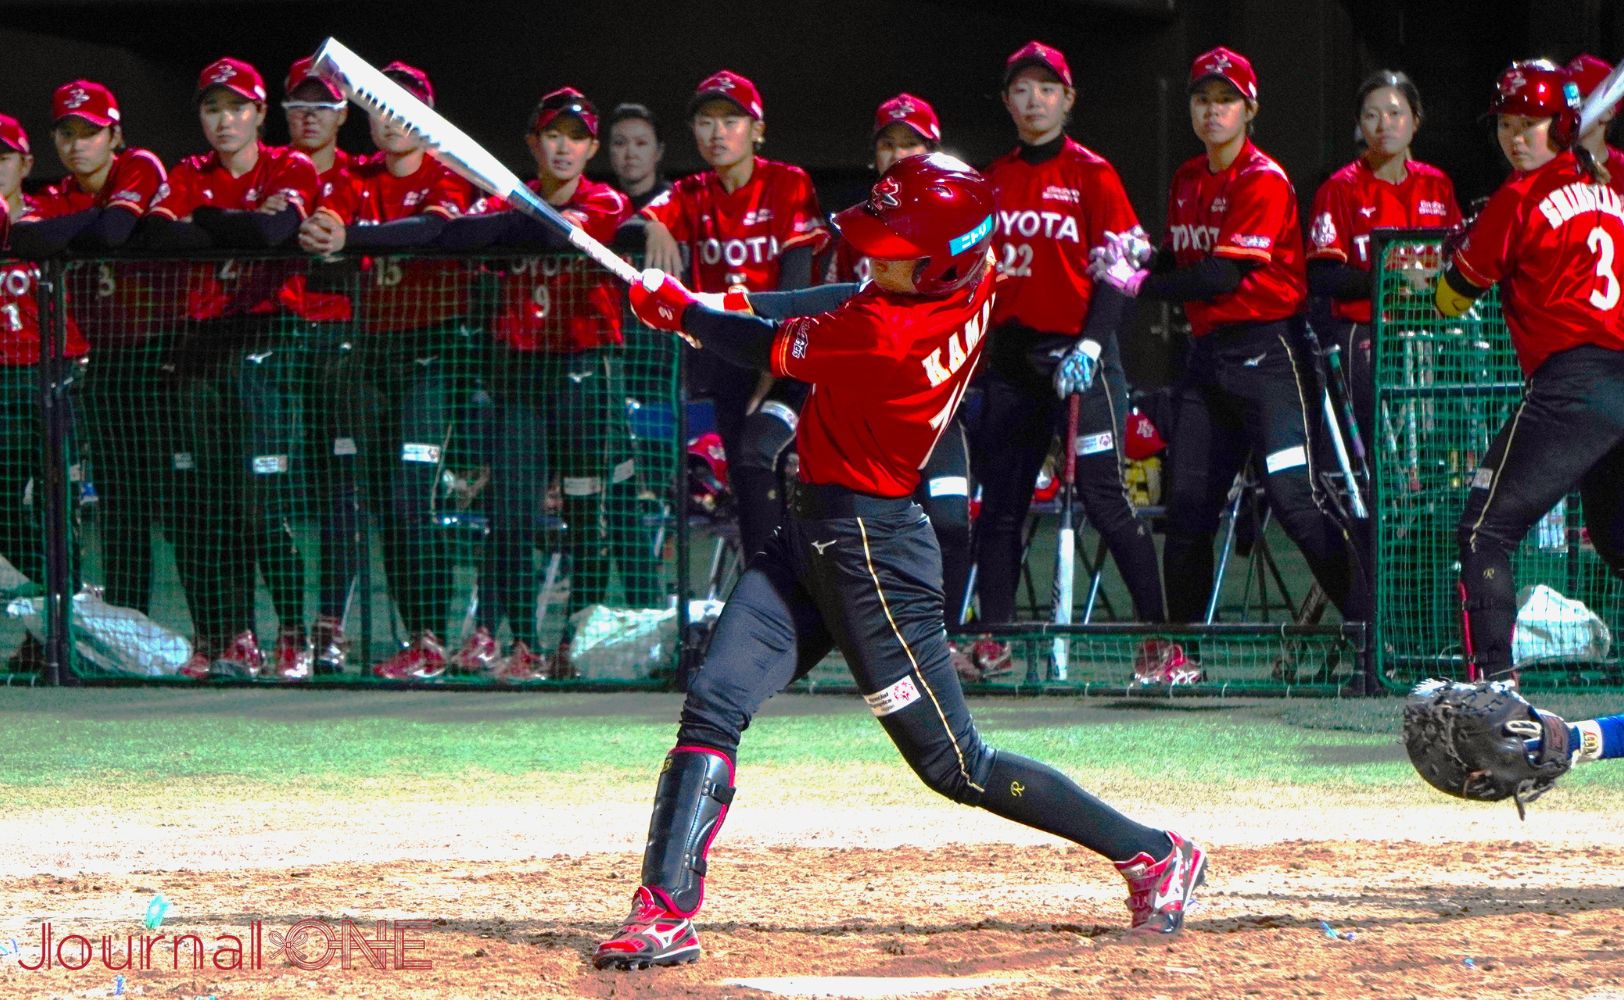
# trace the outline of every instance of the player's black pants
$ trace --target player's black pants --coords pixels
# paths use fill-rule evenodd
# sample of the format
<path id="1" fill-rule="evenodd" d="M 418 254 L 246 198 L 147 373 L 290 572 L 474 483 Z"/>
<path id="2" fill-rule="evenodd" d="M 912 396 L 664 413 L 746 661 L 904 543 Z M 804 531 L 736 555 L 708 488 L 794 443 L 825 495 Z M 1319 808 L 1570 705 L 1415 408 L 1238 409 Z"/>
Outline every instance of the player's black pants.
<path id="1" fill-rule="evenodd" d="M 296 509 L 295 453 L 300 434 L 295 379 L 300 368 L 295 340 L 284 327 L 291 319 L 235 317 L 196 324 L 178 347 L 175 362 L 178 443 L 172 450 L 176 498 L 175 559 L 200 644 L 212 652 L 236 635 L 254 629 L 256 570 L 263 576 L 277 617 L 285 629 L 303 624 L 303 563 L 290 525 Z"/>
<path id="2" fill-rule="evenodd" d="M 970 477 L 970 457 L 966 434 L 957 416 L 938 442 L 921 471 L 920 483 L 913 498 L 922 508 L 929 519 L 937 539 L 941 558 L 947 623 L 951 628 L 960 625 L 971 560 L 971 530 L 969 512 Z"/>
<path id="3" fill-rule="evenodd" d="M 165 425 L 171 418 L 163 374 L 164 346 L 155 339 L 144 343 L 97 348 L 84 376 L 83 400 L 91 476 L 97 494 L 96 517 L 100 525 L 104 595 L 108 603 L 150 613 L 153 571 L 152 529 L 158 521 L 164 490 L 164 471 L 169 463 Z"/>
<path id="4" fill-rule="evenodd" d="M 736 497 L 742 551 L 748 556 L 763 548 L 771 534 L 784 519 L 786 512 L 781 459 L 794 438 L 800 409 L 810 390 L 809 385 L 790 379 L 777 379 L 757 408 L 743 418 L 735 448 L 723 434 L 729 460 L 729 478 Z"/>
<path id="5" fill-rule="evenodd" d="M 1176 423 L 1170 447 L 1167 525 L 1164 559 L 1170 621 L 1202 621 L 1213 582 L 1214 542 L 1220 514 L 1235 477 L 1249 456 L 1255 454 L 1269 505 L 1289 537 L 1300 547 L 1314 576 L 1345 617 L 1364 617 L 1349 608 L 1350 562 L 1346 535 L 1324 508 L 1315 467 L 1315 450 L 1319 389 L 1308 362 L 1301 358 L 1292 320 L 1224 327 L 1194 341 L 1175 401 Z"/>
<path id="6" fill-rule="evenodd" d="M 1345 384 L 1352 405 L 1360 436 L 1367 448 L 1374 439 L 1375 423 L 1374 410 L 1373 329 L 1370 324 L 1339 320 L 1333 326 L 1331 342 L 1339 346 L 1345 378 Z"/>
<path id="7" fill-rule="evenodd" d="M 950 660 L 944 627 L 940 561 L 935 536 L 920 507 L 907 498 L 872 498 L 839 487 L 800 485 L 791 501 L 791 516 L 750 564 L 723 609 L 705 660 L 691 681 L 682 712 L 677 745 L 707 747 L 736 759 L 740 736 L 764 702 L 838 647 L 867 703 L 911 767 L 928 786 L 944 795 L 1077 842 L 1114 859 L 1125 859 L 1142 850 L 1160 858 L 1168 847 L 1161 833 L 1125 818 L 1047 765 L 989 747 L 977 731 Z"/>
<path id="8" fill-rule="evenodd" d="M 304 403 L 306 444 L 320 538 L 317 614 L 337 619 L 343 618 L 364 546 L 360 530 L 360 503 L 357 465 L 359 449 L 350 413 L 354 405 L 353 395 L 362 375 L 356 362 L 354 326 L 346 323 L 311 323 L 307 332 L 304 352 L 305 368 L 300 387 Z"/>
<path id="9" fill-rule="evenodd" d="M 481 570 L 480 622 L 493 632 L 506 617 L 515 639 L 535 647 L 536 579 L 534 561 L 537 522 L 543 514 L 550 476 L 559 475 L 571 579 L 566 615 L 605 600 L 610 590 L 611 566 L 619 567 L 625 604 L 649 608 L 662 602 L 650 531 L 643 523 L 636 466 L 617 348 L 603 347 L 564 355 L 497 348 L 489 380 L 493 404 L 491 532 Z"/>
<path id="10" fill-rule="evenodd" d="M 1041 334 L 1019 327 L 1002 327 L 991 332 L 991 367 L 983 383 L 983 409 L 971 444 L 976 478 L 982 489 L 982 504 L 975 535 L 980 620 L 995 623 L 1013 620 L 1022 559 L 1023 528 L 1029 515 L 1036 477 L 1057 431 L 1064 436 L 1067 409 L 1052 387 L 1052 374 L 1062 355 L 1076 343 L 1075 337 Z M 1154 541 L 1146 525 L 1137 519 L 1124 485 L 1122 439 L 1127 410 L 1127 389 L 1115 336 L 1102 345 L 1100 375 L 1082 396 L 1077 438 L 1076 491 L 1084 514 L 1104 539 L 1132 596 L 1137 621 L 1165 622 L 1167 618 Z"/>
<path id="11" fill-rule="evenodd" d="M 1552 355 L 1528 379 L 1524 399 L 1491 444 L 1480 469 L 1475 473 L 1458 529 L 1469 645 L 1480 671 L 1491 676 L 1511 669 L 1511 640 L 1516 614 L 1516 592 L 1509 557 L 1536 521 L 1576 486 L 1580 489 L 1586 526 L 1596 551 L 1614 572 L 1624 578 L 1624 352 L 1586 345 Z"/>
<path id="12" fill-rule="evenodd" d="M 361 501 L 370 523 L 378 529 L 389 590 L 407 633 L 443 633 L 450 603 L 452 575 L 448 542 L 435 521 L 441 477 L 452 430 L 458 364 L 468 362 L 473 333 L 467 328 L 454 324 L 410 331 L 358 333 L 350 358 L 355 376 L 348 381 L 348 405 L 341 410 L 343 425 L 334 441 L 353 440 Z M 366 546 L 350 546 L 356 560 L 366 555 Z"/>
<path id="13" fill-rule="evenodd" d="M 41 416 L 37 366 L 31 364 L 0 366 L 0 554 L 33 583 L 43 587 L 46 581 L 44 546 L 44 491 L 41 477 L 44 466 L 44 427 Z"/>

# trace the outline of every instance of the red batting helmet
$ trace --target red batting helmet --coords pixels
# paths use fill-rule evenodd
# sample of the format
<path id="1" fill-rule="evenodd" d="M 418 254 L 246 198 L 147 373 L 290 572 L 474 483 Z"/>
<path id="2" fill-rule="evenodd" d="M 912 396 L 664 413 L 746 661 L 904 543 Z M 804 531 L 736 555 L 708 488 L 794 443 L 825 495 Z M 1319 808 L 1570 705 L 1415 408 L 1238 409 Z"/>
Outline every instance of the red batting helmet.
<path id="1" fill-rule="evenodd" d="M 1566 72 L 1545 59 L 1513 62 L 1498 78 L 1495 96 L 1488 111 L 1495 115 L 1521 115 L 1534 118 L 1554 118 L 1549 135 L 1557 149 L 1566 149 L 1576 138 L 1581 100 L 1578 86 Z"/>
<path id="2" fill-rule="evenodd" d="M 986 250 L 992 237 L 994 202 L 991 184 L 978 172 L 956 158 L 938 151 L 897 161 L 878 179 L 867 201 L 838 213 L 833 220 L 842 235 L 860 253 L 879 260 L 922 259 L 914 274 L 915 290 L 926 295 L 942 295 L 977 280 L 986 264 Z"/>
<path id="3" fill-rule="evenodd" d="M 692 508 L 707 513 L 714 513 L 728 502 L 729 492 L 728 462 L 720 435 L 713 431 L 698 436 L 691 440 L 687 449 L 690 501 Z"/>

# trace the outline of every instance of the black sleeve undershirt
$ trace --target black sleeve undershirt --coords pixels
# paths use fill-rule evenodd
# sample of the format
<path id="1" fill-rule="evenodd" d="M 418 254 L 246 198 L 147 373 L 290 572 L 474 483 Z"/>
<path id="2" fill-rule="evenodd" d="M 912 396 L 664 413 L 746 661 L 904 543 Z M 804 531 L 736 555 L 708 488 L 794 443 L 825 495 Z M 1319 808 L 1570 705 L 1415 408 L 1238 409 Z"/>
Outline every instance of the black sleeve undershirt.
<path id="1" fill-rule="evenodd" d="M 700 340 L 704 348 L 737 366 L 770 372 L 771 349 L 779 326 L 776 321 L 741 312 L 722 312 L 694 303 L 683 312 L 683 329 Z"/>
<path id="2" fill-rule="evenodd" d="M 202 206 L 194 210 L 192 216 L 194 224 L 206 231 L 219 246 L 252 249 L 263 249 L 277 247 L 287 242 L 296 234 L 303 219 L 296 207 L 289 206 L 274 214 Z"/>
<path id="3" fill-rule="evenodd" d="M 1357 268 L 1343 262 L 1322 259 L 1309 261 L 1307 267 L 1309 291 L 1312 295 L 1341 300 L 1353 300 L 1369 298 L 1371 294 L 1371 272 Z"/>
<path id="4" fill-rule="evenodd" d="M 816 315 L 836 309 L 854 294 L 860 287 L 855 283 L 841 283 L 797 289 L 792 291 L 752 292 L 748 294 L 751 309 L 759 317 L 770 320 L 779 320 L 802 316 Z"/>
<path id="5" fill-rule="evenodd" d="M 483 215 L 463 216 L 449 220 L 434 241 L 436 246 L 447 249 L 460 250 L 473 250 L 504 242 L 509 228 L 513 225 L 515 212 L 501 212 Z"/>
<path id="6" fill-rule="evenodd" d="M 435 241 L 445 228 L 448 220 L 440 213 L 425 213 L 382 224 L 348 227 L 345 245 L 347 249 L 391 249 L 427 246 Z"/>
<path id="7" fill-rule="evenodd" d="M 612 249 L 629 252 L 640 252 L 646 248 L 646 231 L 648 220 L 640 214 L 634 214 L 617 228 L 612 243 Z"/>
<path id="8" fill-rule="evenodd" d="M 95 222 L 102 212 L 101 208 L 92 208 L 83 211 L 50 219 L 17 223 L 12 227 L 11 248 L 18 255 L 27 258 L 42 258 L 56 255 L 65 250 L 74 239 Z"/>
<path id="9" fill-rule="evenodd" d="M 784 291 L 802 289 L 811 285 L 813 257 L 812 248 L 809 244 L 802 244 L 784 252 L 780 258 L 780 276 L 778 291 Z"/>
<path id="10" fill-rule="evenodd" d="M 1120 291 L 1103 282 L 1096 282 L 1090 299 L 1088 315 L 1081 335 L 1082 339 L 1094 340 L 1102 345 L 1120 329 L 1131 305 L 1131 300 Z"/>
<path id="11" fill-rule="evenodd" d="M 1140 297 L 1174 302 L 1209 300 L 1233 291 L 1239 286 L 1246 273 L 1260 266 L 1262 262 L 1238 261 L 1209 255 L 1197 264 L 1161 273 L 1150 273 L 1141 285 L 1138 293 Z"/>
<path id="12" fill-rule="evenodd" d="M 153 250 L 178 251 L 205 249 L 215 246 L 214 240 L 206 230 L 192 223 L 175 220 L 159 215 L 149 215 L 140 220 L 133 241 L 139 246 Z"/>

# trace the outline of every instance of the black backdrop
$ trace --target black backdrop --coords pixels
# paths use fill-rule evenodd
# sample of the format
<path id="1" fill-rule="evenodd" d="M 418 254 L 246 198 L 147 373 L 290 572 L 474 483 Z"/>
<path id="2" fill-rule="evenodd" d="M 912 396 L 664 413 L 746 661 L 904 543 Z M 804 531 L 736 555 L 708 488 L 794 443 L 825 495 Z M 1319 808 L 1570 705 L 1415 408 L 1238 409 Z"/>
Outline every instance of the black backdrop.
<path id="1" fill-rule="evenodd" d="M 1260 76 L 1259 145 L 1284 163 L 1305 205 L 1322 177 L 1354 155 L 1352 95 L 1362 77 L 1382 65 L 1404 69 L 1417 80 L 1427 108 L 1416 154 L 1450 171 L 1464 200 L 1491 191 L 1505 171 L 1480 118 L 1497 70 L 1512 58 L 1542 55 L 1562 60 L 1587 49 L 1611 60 L 1624 54 L 1624 5 L 1610 0 L 1503 0 L 1499 3 L 1405 3 L 1398 0 L 849 0 L 637 3 L 626 0 L 467 0 L 439 4 L 358 2 L 145 2 L 22 3 L 0 0 L 0 110 L 22 119 L 37 147 L 36 180 L 61 173 L 47 134 L 50 91 L 77 75 L 105 81 L 120 96 L 130 142 L 153 148 L 167 161 L 204 148 L 190 101 L 196 74 L 210 60 L 229 53 L 255 62 L 277 99 L 288 64 L 332 34 L 378 65 L 398 57 L 428 70 L 439 93 L 439 109 L 522 174 L 530 168 L 520 135 L 538 94 L 566 83 L 579 86 L 605 111 L 623 99 L 645 102 L 663 117 L 669 173 L 700 166 L 680 117 L 696 81 L 724 65 L 751 76 L 762 90 L 768 124 L 766 154 L 808 167 L 829 210 L 858 198 L 867 178 L 867 128 L 877 101 L 906 88 L 936 104 L 951 149 L 972 162 L 984 162 L 1011 146 L 1014 133 L 997 99 L 1003 57 L 1033 36 L 1060 47 L 1069 57 L 1081 93 L 1070 132 L 1115 163 L 1148 229 L 1159 233 L 1168 178 L 1178 162 L 1200 151 L 1189 127 L 1182 85 L 1191 57 L 1214 44 L 1227 44 L 1251 56 Z M 1129 370 L 1152 378 L 1167 367 L 1169 347 L 1146 341 L 1129 348 Z M 351 150 L 370 147 L 357 114 L 343 138 Z M 286 140 L 281 114 L 273 107 L 268 137 Z M 602 153 L 593 172 L 608 170 Z"/>

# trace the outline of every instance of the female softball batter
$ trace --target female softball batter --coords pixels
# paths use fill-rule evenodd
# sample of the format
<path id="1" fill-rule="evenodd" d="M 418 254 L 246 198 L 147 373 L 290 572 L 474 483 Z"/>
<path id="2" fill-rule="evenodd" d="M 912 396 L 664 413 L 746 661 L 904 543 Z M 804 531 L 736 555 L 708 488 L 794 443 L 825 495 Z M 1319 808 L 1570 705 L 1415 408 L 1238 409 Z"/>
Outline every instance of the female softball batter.
<path id="1" fill-rule="evenodd" d="M 948 426 L 977 362 L 993 308 L 993 191 L 986 179 L 951 156 L 934 153 L 897 161 L 876 183 L 868 200 L 835 216 L 842 235 L 872 260 L 873 282 L 854 294 L 849 284 L 790 293 L 787 323 L 705 308 L 677 280 L 652 269 L 630 295 L 639 318 L 657 328 L 685 331 L 725 357 L 814 385 L 796 434 L 801 463 L 790 516 L 746 570 L 719 620 L 705 661 L 689 685 L 676 744 L 661 769 L 639 887 L 626 923 L 596 949 L 595 965 L 627 969 L 694 961 L 701 951 L 692 920 L 702 904 L 708 850 L 734 796 L 733 772 L 740 736 L 762 703 L 838 646 L 872 710 L 920 779 L 946 796 L 1071 840 L 1113 860 L 1129 883 L 1133 928 L 1149 932 L 1175 933 L 1205 869 L 1205 854 L 1182 836 L 1131 821 L 1047 765 L 986 746 L 971 719 L 949 657 L 944 628 L 940 557 L 933 532 L 912 496 L 923 460 Z M 771 295 L 752 294 L 752 307 L 768 314 Z"/>
<path id="2" fill-rule="evenodd" d="M 1624 201 L 1574 154 L 1580 97 L 1568 74 L 1548 62 L 1515 62 L 1500 75 L 1492 104 L 1499 146 L 1514 170 L 1471 225 L 1437 286 L 1436 305 L 1445 316 L 1458 316 L 1492 286 L 1500 286 L 1504 314 L 1525 380 L 1525 397 L 1493 441 L 1473 480 L 1458 527 L 1466 655 L 1481 677 L 1497 679 L 1512 673 L 1511 642 L 1517 606 L 1510 556 L 1535 522 L 1577 485 L 1594 548 L 1616 575 L 1624 576 L 1624 331 L 1618 250 L 1624 243 Z"/>

